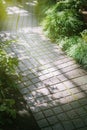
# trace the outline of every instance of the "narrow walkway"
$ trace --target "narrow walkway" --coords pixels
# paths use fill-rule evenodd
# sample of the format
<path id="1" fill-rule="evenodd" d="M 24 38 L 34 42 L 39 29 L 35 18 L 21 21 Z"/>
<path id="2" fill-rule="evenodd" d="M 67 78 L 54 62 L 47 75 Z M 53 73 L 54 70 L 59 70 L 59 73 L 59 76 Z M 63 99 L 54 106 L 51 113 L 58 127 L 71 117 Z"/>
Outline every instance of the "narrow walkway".
<path id="1" fill-rule="evenodd" d="M 28 28 L 24 28 L 20 30 L 22 31 L 16 32 L 15 36 L 11 33 L 13 39 L 16 35 L 17 37 L 17 41 L 11 45 L 11 48 L 9 48 L 8 52 L 13 54 L 13 53 L 19 58 L 19 62 L 18 71 L 21 75 L 21 79 L 18 84 L 20 92 L 23 94 L 24 98 L 26 101 L 30 110 L 31 110 L 34 117 L 38 125 L 41 129 L 42 130 L 87 130 L 87 73 L 85 70 L 81 69 L 80 65 L 76 64 L 76 62 L 71 58 L 66 56 L 64 52 L 62 52 L 60 48 L 54 43 L 51 43 L 49 39 L 45 38 L 45 37 L 42 32 L 40 27 L 33 27 L 32 29 Z"/>

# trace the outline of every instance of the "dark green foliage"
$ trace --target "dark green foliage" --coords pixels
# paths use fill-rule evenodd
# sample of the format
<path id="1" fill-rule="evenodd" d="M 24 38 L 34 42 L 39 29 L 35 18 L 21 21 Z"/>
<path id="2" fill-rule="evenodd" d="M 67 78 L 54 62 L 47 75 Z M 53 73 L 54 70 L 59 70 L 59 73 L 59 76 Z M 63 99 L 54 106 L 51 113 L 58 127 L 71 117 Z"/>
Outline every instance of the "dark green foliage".
<path id="1" fill-rule="evenodd" d="M 11 93 L 10 94 L 11 90 L 12 89 L 15 87 L 16 88 L 15 84 L 12 78 L 12 77 L 16 75 L 15 69 L 18 64 L 18 62 L 17 58 L 13 57 L 8 55 L 5 50 L 4 50 L 9 42 L 7 40 L 6 42 L 2 43 L 4 42 L 0 42 L 0 126 L 6 125 L 4 124 L 7 123 L 11 123 L 11 118 L 15 118 L 16 114 L 14 107 L 13 107 L 15 103 L 14 99 L 11 99 L 11 95 L 10 97 Z"/>

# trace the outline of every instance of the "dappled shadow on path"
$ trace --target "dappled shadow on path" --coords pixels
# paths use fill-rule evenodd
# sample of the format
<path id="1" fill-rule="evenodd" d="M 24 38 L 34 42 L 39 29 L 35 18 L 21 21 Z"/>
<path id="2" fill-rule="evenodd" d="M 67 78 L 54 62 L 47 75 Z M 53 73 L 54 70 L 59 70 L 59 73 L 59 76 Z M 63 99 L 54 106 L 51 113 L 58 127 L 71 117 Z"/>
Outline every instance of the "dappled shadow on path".
<path id="1" fill-rule="evenodd" d="M 56 129 L 60 128 L 63 129 L 68 127 L 69 130 L 78 129 L 86 126 L 87 116 L 87 72 L 83 70 L 80 66 L 76 64 L 76 62 L 72 60 L 72 58 L 67 57 L 56 44 L 52 44 L 50 41 L 45 39 L 41 33 L 41 35 L 34 32 L 35 33 L 30 33 L 26 32 L 28 33 L 22 34 L 23 33 L 18 34 L 18 40 L 16 44 L 12 44 L 11 49 L 18 57 L 19 59 L 19 64 L 18 71 L 21 75 L 21 79 L 18 84 L 20 86 L 19 90 L 23 95 L 36 120 L 38 124 L 41 128 L 45 128 L 46 127 L 52 129 Z M 81 125 L 77 126 L 77 123 Z"/>

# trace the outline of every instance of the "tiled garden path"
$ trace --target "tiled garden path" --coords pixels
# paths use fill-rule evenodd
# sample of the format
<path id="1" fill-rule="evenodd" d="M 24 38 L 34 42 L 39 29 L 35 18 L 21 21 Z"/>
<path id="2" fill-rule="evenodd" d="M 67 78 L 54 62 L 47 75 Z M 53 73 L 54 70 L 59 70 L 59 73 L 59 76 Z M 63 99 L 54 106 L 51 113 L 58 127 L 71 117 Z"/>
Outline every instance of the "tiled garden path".
<path id="1" fill-rule="evenodd" d="M 21 79 L 19 83 L 18 82 L 20 92 L 22 93 L 28 105 L 28 106 L 32 113 L 38 125 L 41 129 L 42 130 L 87 130 L 87 73 L 85 70 L 81 69 L 80 65 L 76 64 L 76 63 L 73 59 L 69 57 L 63 52 L 61 50 L 55 43 L 50 42 L 50 40 L 44 36 L 42 32 L 40 27 L 34 27 L 30 28 L 24 28 L 15 33 L 11 34 L 12 38 L 17 38 L 17 41 L 12 44 L 8 51 L 9 52 L 13 54 L 13 53 L 19 58 L 19 62 L 18 71 L 21 76 Z M 9 35 L 9 33 L 6 34 Z"/>

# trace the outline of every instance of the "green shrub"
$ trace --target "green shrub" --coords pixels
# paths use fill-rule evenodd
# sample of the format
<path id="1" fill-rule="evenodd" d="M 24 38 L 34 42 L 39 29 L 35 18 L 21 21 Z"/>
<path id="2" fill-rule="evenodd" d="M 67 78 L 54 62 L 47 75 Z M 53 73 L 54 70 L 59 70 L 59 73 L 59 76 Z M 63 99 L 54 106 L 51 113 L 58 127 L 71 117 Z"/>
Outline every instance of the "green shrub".
<path id="1" fill-rule="evenodd" d="M 43 27 L 46 32 L 46 33 L 50 38 L 55 39 L 61 36 L 71 36 L 77 34 L 81 31 L 83 30 L 83 23 L 80 19 L 78 14 L 75 14 L 77 13 L 73 10 L 68 10 L 60 11 L 56 13 L 53 8 L 52 8 L 48 10 L 46 18 L 44 19 L 42 23 Z"/>
<path id="2" fill-rule="evenodd" d="M 87 43 L 87 29 L 85 29 L 82 33 L 81 31 L 81 35 L 84 41 Z"/>
<path id="3" fill-rule="evenodd" d="M 61 11 L 65 9 L 74 9 L 78 11 L 80 10 L 78 9 L 83 9 L 87 8 L 86 4 L 87 6 L 87 0 L 62 0 L 64 1 L 59 1 L 56 5 L 56 7 L 57 11 Z"/>
<path id="4" fill-rule="evenodd" d="M 16 114 L 14 107 L 15 102 L 13 98 L 12 100 L 11 98 L 10 94 L 11 96 L 10 90 L 14 88 L 15 86 L 15 84 L 12 78 L 12 76 L 16 75 L 15 69 L 18 64 L 18 59 L 15 57 L 9 56 L 9 54 L 7 54 L 5 50 L 4 50 L 9 42 L 7 41 L 3 42 L 5 43 L 1 42 L 0 43 L 0 126 L 5 125 L 5 123 L 9 122 L 11 118 L 15 118 Z"/>
<path id="5" fill-rule="evenodd" d="M 86 69 L 87 69 L 87 42 L 80 36 L 73 36 L 71 37 L 66 37 L 58 40 L 58 43 L 61 48 L 70 56 L 72 57 Z M 84 31 L 81 33 L 82 34 Z"/>
<path id="6" fill-rule="evenodd" d="M 54 5 L 49 7 L 48 6 L 45 2 L 45 7 L 43 4 L 43 8 L 42 11 L 44 9 L 43 13 L 45 17 L 41 24 L 42 24 L 44 30 L 46 35 L 52 40 L 57 41 L 59 45 L 67 54 L 71 56 L 82 65 L 83 65 L 84 68 L 87 68 L 87 30 L 84 30 L 86 24 L 85 24 L 79 11 L 80 10 L 85 10 L 85 8 L 87 4 L 87 0 L 59 0 L 56 4 L 56 1 Z"/>
<path id="7" fill-rule="evenodd" d="M 75 60 L 79 62 L 83 67 L 87 69 L 87 43 L 85 43 L 82 39 L 81 42 L 79 42 L 71 47 L 68 51 L 67 50 L 68 55 L 72 56 Z"/>
<path id="8" fill-rule="evenodd" d="M 79 42 L 81 39 L 79 36 L 70 36 L 72 37 L 67 37 L 61 38 L 56 42 L 58 42 L 60 47 L 65 51 L 66 51 L 71 47 Z"/>

